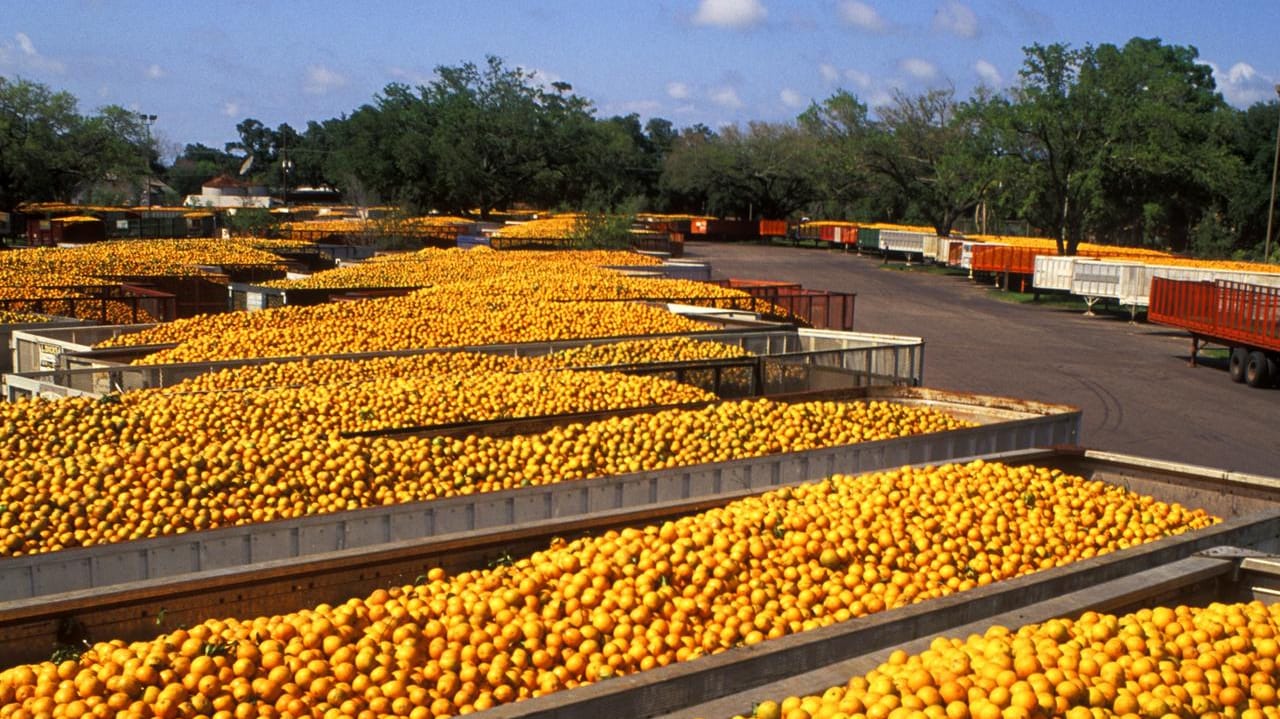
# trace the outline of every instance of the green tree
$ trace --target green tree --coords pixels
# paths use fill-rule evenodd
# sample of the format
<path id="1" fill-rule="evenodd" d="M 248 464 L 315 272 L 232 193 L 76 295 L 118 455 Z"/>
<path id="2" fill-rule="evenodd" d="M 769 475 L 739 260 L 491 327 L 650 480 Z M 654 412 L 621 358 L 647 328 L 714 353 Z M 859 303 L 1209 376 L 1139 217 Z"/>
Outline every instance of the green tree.
<path id="1" fill-rule="evenodd" d="M 659 204 L 668 211 L 701 214 L 710 212 L 710 185 L 715 180 L 713 160 L 715 133 L 704 125 L 697 124 L 682 130 L 671 142 L 670 147 L 664 155 L 658 184 Z"/>
<path id="2" fill-rule="evenodd" d="M 68 200 L 75 183 L 72 170 L 76 162 L 68 140 L 80 122 L 74 96 L 65 92 L 54 92 L 47 86 L 19 79 L 14 82 L 0 77 L 0 204 L 10 210 L 22 201 Z"/>
<path id="3" fill-rule="evenodd" d="M 599 207 L 610 211 L 633 199 L 647 196 L 655 184 L 660 168 L 656 163 L 655 155 L 647 146 L 648 140 L 636 114 L 570 124 L 579 126 L 575 147 L 578 151 L 563 166 L 568 176 L 578 178 L 579 182 L 569 186 L 559 200 L 572 203 L 579 207 Z"/>
<path id="4" fill-rule="evenodd" d="M 820 156 L 815 169 L 814 180 L 818 203 L 812 208 L 814 216 L 826 218 L 853 218 L 879 214 L 866 205 L 877 190 L 877 179 L 868 170 L 864 155 L 873 130 L 867 106 L 848 90 L 840 89 L 820 104 L 812 103 L 797 119 L 799 127 L 814 138 L 820 150 Z"/>
<path id="5" fill-rule="evenodd" d="M 1217 91 L 1210 67 L 1199 62 L 1195 47 L 1165 45 L 1158 39 L 1133 38 L 1122 47 L 1104 43 L 1095 50 L 1095 62 L 1085 65 L 1078 82 L 1103 100 L 1106 111 L 1101 119 L 1104 142 L 1102 177 L 1103 203 L 1091 230 L 1095 236 L 1128 239 L 1127 244 L 1155 244 L 1185 250 L 1191 230 L 1217 198 L 1223 197 L 1242 167 L 1231 154 L 1227 142 L 1232 112 Z"/>
<path id="6" fill-rule="evenodd" d="M 114 104 L 99 109 L 94 115 L 82 118 L 76 129 L 69 137 L 73 152 L 80 158 L 81 179 L 76 185 L 80 191 L 103 182 L 117 187 L 124 185 L 129 187 L 124 201 L 130 203 L 140 202 L 146 192 L 145 185 L 148 178 L 162 176 L 164 171 L 156 142 L 137 113 Z"/>
<path id="7" fill-rule="evenodd" d="M 461 212 L 477 208 L 481 217 L 487 219 L 491 211 L 539 194 L 537 188 L 555 184 L 573 165 L 564 158 L 573 149 L 555 129 L 588 117 L 589 102 L 566 91 L 548 92 L 536 84 L 533 77 L 522 70 L 506 68 L 500 59 L 490 55 L 482 69 L 471 63 L 436 69 L 437 77 L 424 91 L 436 119 L 431 139 L 431 153 L 435 160 L 436 199 L 446 207 Z"/>
<path id="8" fill-rule="evenodd" d="M 1216 91 L 1210 68 L 1199 63 L 1196 48 L 1164 45 L 1159 39 L 1134 38 L 1121 47 L 1108 44 L 1074 49 L 1062 44 L 1028 46 L 1019 85 L 1001 119 L 1007 132 L 1003 145 L 1023 161 L 1021 171 L 1015 174 L 1010 190 L 1020 196 L 1022 213 L 1031 223 L 1048 229 L 1059 240 L 1060 250 L 1072 255 L 1084 238 L 1154 244 L 1186 249 L 1194 227 L 1225 203 L 1242 169 L 1238 158 L 1232 155 L 1228 141 L 1233 113 Z"/>
<path id="9" fill-rule="evenodd" d="M 638 208 L 635 201 L 631 200 L 606 209 L 592 208 L 584 212 L 569 234 L 570 245 L 577 249 L 626 249 L 631 247 L 633 238 L 631 232 Z"/>
<path id="10" fill-rule="evenodd" d="M 752 123 L 744 130 L 730 126 L 718 134 L 696 129 L 685 132 L 666 159 L 662 184 L 667 191 L 693 201 L 702 200 L 703 206 L 699 211 L 722 216 L 734 216 L 747 219 L 762 218 L 786 218 L 809 203 L 816 197 L 815 174 L 820 148 L 812 135 L 791 124 Z"/>
<path id="11" fill-rule="evenodd" d="M 164 174 L 166 181 L 178 194 L 184 196 L 200 193 L 203 183 L 221 174 L 235 174 L 242 160 L 223 150 L 196 143 L 187 144 Z"/>
<path id="12" fill-rule="evenodd" d="M 223 219 L 225 226 L 233 236 L 263 237 L 272 235 L 277 224 L 275 219 L 267 209 L 253 207 L 241 207 L 232 212 L 228 212 Z"/>
<path id="13" fill-rule="evenodd" d="M 9 210 L 24 201 L 69 201 L 76 193 L 104 181 L 136 183 L 148 173 L 148 165 L 158 159 L 155 147 L 137 115 L 117 106 L 107 106 L 88 118 L 78 114 L 76 98 L 67 92 L 54 91 L 45 85 L 24 80 L 0 79 L 0 205 Z"/>
<path id="14" fill-rule="evenodd" d="M 1249 256 L 1261 259 L 1264 247 L 1272 168 L 1276 144 L 1277 122 L 1280 117 L 1280 101 L 1258 102 L 1243 111 L 1232 113 L 1228 132 L 1228 144 L 1240 167 L 1240 173 L 1232 179 L 1220 204 L 1223 215 L 1222 221 L 1235 238 L 1232 248 Z M 1274 252 L 1277 248 L 1277 240 L 1273 236 L 1271 245 Z"/>
<path id="15" fill-rule="evenodd" d="M 912 97 L 898 92 L 891 104 L 878 110 L 881 119 L 872 133 L 868 133 L 862 156 L 868 168 L 884 177 L 897 186 L 914 213 L 926 220 L 940 236 L 948 236 L 956 220 L 975 207 L 997 178 L 996 164 L 999 160 L 999 147 L 996 134 L 990 122 L 992 104 L 998 101 L 983 94 L 964 103 L 956 101 L 953 89 L 928 91 Z"/>
<path id="16" fill-rule="evenodd" d="M 1007 189 L 1019 195 L 1021 214 L 1034 225 L 1047 229 L 1057 241 L 1059 254 L 1074 255 L 1093 215 L 1102 210 L 1102 173 L 1106 140 L 1104 128 L 1105 100 L 1094 87 L 1078 83 L 1082 70 L 1097 63 L 1094 48 L 1072 49 L 1065 44 L 1037 45 L 1024 48 L 1024 64 L 1020 72 L 1021 85 L 1012 92 L 1012 102 L 1000 119 L 1006 132 L 1005 147 L 1023 164 Z"/>
<path id="17" fill-rule="evenodd" d="M 416 92 L 406 85 L 394 83 L 385 87 L 372 103 L 364 105 L 347 117 L 327 121 L 324 125 L 331 148 L 324 162 L 324 174 L 359 204 L 369 205 L 378 202 L 395 202 L 418 208 L 431 208 L 435 181 L 435 161 L 432 154 L 434 113 L 421 88 Z"/>
<path id="18" fill-rule="evenodd" d="M 225 150 L 229 153 L 241 153 L 242 157 L 253 157 L 252 172 L 255 176 L 265 172 L 277 159 L 277 139 L 274 131 L 257 119 L 247 118 L 235 125 L 240 140 L 226 143 Z"/>
<path id="19" fill-rule="evenodd" d="M 325 167 L 327 159 L 334 149 L 330 124 L 313 121 L 308 121 L 305 131 L 297 137 L 297 144 L 289 147 L 288 156 L 292 164 L 290 172 L 290 187 L 333 184 L 326 174 Z"/>
<path id="20" fill-rule="evenodd" d="M 626 121 L 620 118 L 597 122 L 592 115 L 589 102 L 573 93 L 571 85 L 563 81 L 551 84 L 552 92 L 532 87 L 534 102 L 526 107 L 537 129 L 527 148 L 537 157 L 523 166 L 533 175 L 526 187 L 506 202 L 523 201 L 542 207 L 566 205 L 582 209 L 585 199 L 590 197 L 593 205 L 612 206 L 629 193 L 630 186 L 623 168 L 632 162 L 633 142 Z"/>

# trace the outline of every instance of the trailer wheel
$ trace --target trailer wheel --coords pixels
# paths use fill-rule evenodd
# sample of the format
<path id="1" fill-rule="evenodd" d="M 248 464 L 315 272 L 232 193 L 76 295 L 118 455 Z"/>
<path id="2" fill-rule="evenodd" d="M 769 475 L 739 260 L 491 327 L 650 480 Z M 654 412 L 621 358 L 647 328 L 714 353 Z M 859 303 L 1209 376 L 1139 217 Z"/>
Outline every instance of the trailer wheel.
<path id="1" fill-rule="evenodd" d="M 1246 367 L 1248 363 L 1249 354 L 1247 349 L 1242 347 L 1234 347 L 1231 351 L 1229 361 L 1228 369 L 1231 380 L 1238 383 L 1245 381 Z"/>
<path id="2" fill-rule="evenodd" d="M 1248 360 L 1245 371 L 1245 380 L 1250 387 L 1264 387 L 1268 385 L 1271 378 L 1269 372 L 1269 361 L 1267 357 L 1263 352 L 1257 351 L 1253 351 L 1248 356 Z"/>

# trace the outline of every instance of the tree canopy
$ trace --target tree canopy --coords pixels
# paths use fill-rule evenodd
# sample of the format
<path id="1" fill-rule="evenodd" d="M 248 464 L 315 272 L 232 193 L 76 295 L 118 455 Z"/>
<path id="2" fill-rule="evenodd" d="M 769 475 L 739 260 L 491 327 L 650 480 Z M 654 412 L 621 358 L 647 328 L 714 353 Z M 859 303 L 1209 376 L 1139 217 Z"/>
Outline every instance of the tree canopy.
<path id="1" fill-rule="evenodd" d="M 139 188 L 133 199 L 141 196 L 141 183 L 158 157 L 154 143 L 138 115 L 118 106 L 107 106 L 88 116 L 79 114 L 76 98 L 68 93 L 53 90 L 44 85 L 19 79 L 13 81 L 0 76 L 0 208 L 9 210 L 24 202 L 70 201 L 77 192 L 88 190 L 96 183 L 110 181 L 132 182 Z"/>
<path id="2" fill-rule="evenodd" d="M 1083 240 L 1149 245 L 1193 252 L 1256 256 L 1263 244 L 1278 104 L 1274 100 L 1239 111 L 1226 103 L 1195 48 L 1136 37 L 1122 45 L 1030 45 L 1014 86 L 1000 93 L 987 87 L 961 98 L 950 87 L 896 95 L 874 108 L 844 88 L 811 105 L 793 120 L 712 128 L 632 115 L 603 117 L 566 82 L 547 82 L 492 55 L 483 62 L 438 67 L 432 80 L 420 86 L 392 83 L 360 107 L 340 117 L 308 121 L 302 130 L 246 118 L 236 125 L 237 140 L 220 149 L 190 144 L 166 171 L 171 184 L 185 195 L 215 174 L 235 171 L 252 156 L 251 176 L 276 188 L 330 184 L 355 203 L 395 203 L 411 211 L 437 210 L 481 217 L 517 205 L 602 210 L 625 207 L 748 218 L 814 217 L 927 224 L 941 234 L 972 227 L 971 216 L 981 214 L 995 231 L 1014 226 L 1054 237 L 1068 254 Z M 101 177 L 142 175 L 159 156 L 136 115 L 110 106 L 89 117 L 78 114 L 74 97 L 34 83 L 0 79 L 0 202 L 10 207 L 23 200 L 64 199 Z"/>

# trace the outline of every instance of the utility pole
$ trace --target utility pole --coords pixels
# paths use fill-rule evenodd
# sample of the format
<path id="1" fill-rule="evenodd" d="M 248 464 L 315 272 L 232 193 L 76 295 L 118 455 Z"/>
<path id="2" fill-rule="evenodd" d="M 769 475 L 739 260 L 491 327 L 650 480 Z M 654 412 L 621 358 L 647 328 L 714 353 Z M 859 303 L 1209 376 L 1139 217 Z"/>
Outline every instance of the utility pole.
<path id="1" fill-rule="evenodd" d="M 1278 120 L 1275 157 L 1273 161 L 1273 171 L 1268 214 L 1266 235 L 1264 243 L 1264 262 L 1270 262 L 1270 247 L 1272 235 L 1272 229 L 1276 197 L 1277 171 L 1280 166 L 1280 120 Z M 1275 84 L 1274 89 L 1280 98 L 1280 84 Z"/>
<path id="2" fill-rule="evenodd" d="M 288 132 L 281 132 L 282 147 L 281 156 L 282 194 L 282 201 L 285 209 L 288 210 L 290 206 L 288 196 L 289 187 L 288 174 L 293 165 L 288 156 Z"/>
<path id="3" fill-rule="evenodd" d="M 139 237 L 143 237 L 143 225 L 151 206 L 151 176 L 150 153 L 152 142 L 151 128 L 158 116 L 140 112 L 136 114 L 146 128 L 146 144 L 143 149 L 144 161 L 146 169 L 146 177 L 144 183 L 144 205 L 148 211 L 139 220 Z"/>

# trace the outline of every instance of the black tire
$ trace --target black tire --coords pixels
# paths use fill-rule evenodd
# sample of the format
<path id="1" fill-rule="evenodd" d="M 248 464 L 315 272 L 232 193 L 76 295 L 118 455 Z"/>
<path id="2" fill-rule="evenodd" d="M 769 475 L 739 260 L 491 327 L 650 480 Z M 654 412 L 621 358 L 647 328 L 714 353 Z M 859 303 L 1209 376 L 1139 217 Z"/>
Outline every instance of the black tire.
<path id="1" fill-rule="evenodd" d="M 1228 369 L 1231 380 L 1238 383 L 1245 381 L 1245 372 L 1248 362 L 1249 354 L 1247 349 L 1242 347 L 1234 347 L 1231 351 L 1229 359 Z"/>
<path id="2" fill-rule="evenodd" d="M 1269 371 L 1269 360 L 1264 352 L 1254 351 L 1249 353 L 1245 373 L 1245 380 L 1248 386 L 1257 388 L 1269 386 L 1271 379 Z"/>

